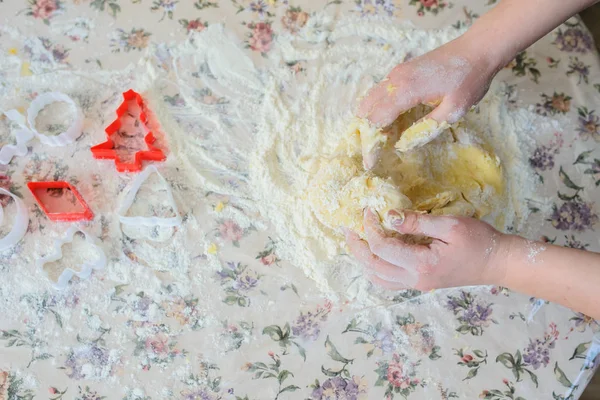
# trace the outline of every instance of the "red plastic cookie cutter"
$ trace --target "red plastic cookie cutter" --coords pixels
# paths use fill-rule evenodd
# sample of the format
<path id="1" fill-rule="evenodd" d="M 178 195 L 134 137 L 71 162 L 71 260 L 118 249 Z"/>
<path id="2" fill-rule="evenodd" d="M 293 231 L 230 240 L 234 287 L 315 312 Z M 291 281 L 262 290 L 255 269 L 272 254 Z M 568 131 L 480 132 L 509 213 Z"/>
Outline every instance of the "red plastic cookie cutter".
<path id="1" fill-rule="evenodd" d="M 67 182 L 61 181 L 55 181 L 53 182 L 29 182 L 27 185 L 39 206 L 49 219 L 53 221 L 70 221 L 91 220 L 95 216 L 75 187 Z M 65 193 L 65 189 L 72 194 L 75 204 Z"/>
<path id="2" fill-rule="evenodd" d="M 139 172 L 142 168 L 142 161 L 164 161 L 166 157 L 161 150 L 152 145 L 157 140 L 147 126 L 147 117 L 145 111 L 145 104 L 140 94 L 131 89 L 123 93 L 123 101 L 116 111 L 117 117 L 105 130 L 107 137 L 107 141 L 91 147 L 91 151 L 95 159 L 114 159 L 117 171 L 122 172 Z M 133 162 L 128 163 L 121 160 L 115 148 L 115 144 L 111 137 L 118 132 L 121 126 L 121 118 L 129 109 L 129 102 L 133 100 L 136 102 L 140 109 L 139 119 L 148 132 L 143 139 L 147 146 L 148 150 L 136 151 Z"/>

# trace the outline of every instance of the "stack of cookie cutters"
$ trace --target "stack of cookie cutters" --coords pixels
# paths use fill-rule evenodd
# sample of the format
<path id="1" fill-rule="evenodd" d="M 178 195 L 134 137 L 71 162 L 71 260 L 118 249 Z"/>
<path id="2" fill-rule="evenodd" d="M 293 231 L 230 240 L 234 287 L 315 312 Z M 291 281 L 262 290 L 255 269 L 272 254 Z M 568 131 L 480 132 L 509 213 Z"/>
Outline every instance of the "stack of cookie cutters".
<path id="1" fill-rule="evenodd" d="M 164 161 L 166 157 L 162 151 L 153 145 L 156 139 L 148 127 L 145 104 L 140 94 L 131 89 L 123 93 L 123 101 L 116 111 L 117 117 L 105 130 L 107 140 L 90 148 L 95 159 L 114 159 L 116 168 L 118 172 L 138 172 L 142 170 L 142 161 Z M 144 126 L 147 132 L 144 138 L 144 142 L 146 143 L 148 150 L 140 151 L 136 152 L 133 163 L 126 163 L 121 161 L 116 151 L 114 141 L 110 138 L 115 134 L 117 134 L 121 126 L 121 117 L 128 112 L 130 101 L 135 101 L 140 108 L 139 120 Z"/>

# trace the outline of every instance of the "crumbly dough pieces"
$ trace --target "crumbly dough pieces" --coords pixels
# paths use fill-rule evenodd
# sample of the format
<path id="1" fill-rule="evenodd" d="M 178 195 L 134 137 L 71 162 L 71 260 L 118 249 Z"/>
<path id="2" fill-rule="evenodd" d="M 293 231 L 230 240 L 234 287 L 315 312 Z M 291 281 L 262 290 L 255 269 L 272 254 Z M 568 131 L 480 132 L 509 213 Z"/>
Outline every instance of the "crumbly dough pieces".
<path id="1" fill-rule="evenodd" d="M 344 227 L 358 232 L 362 232 L 363 210 L 368 207 L 373 209 L 383 216 L 391 209 L 408 209 L 412 208 L 412 202 L 390 181 L 363 171 L 360 159 L 355 157 L 341 156 L 324 162 L 319 171 L 311 183 L 308 193 L 308 199 L 318 219 L 325 225 L 333 229 Z"/>
<path id="2" fill-rule="evenodd" d="M 363 209 L 369 207 L 377 211 L 382 218 L 391 209 L 407 209 L 430 213 L 434 215 L 450 215 L 482 217 L 491 213 L 505 198 L 505 177 L 500 161 L 486 144 L 479 140 L 473 132 L 463 132 L 467 140 L 460 140 L 450 131 L 444 133 L 426 145 L 401 154 L 396 153 L 393 143 L 408 133 L 412 136 L 411 142 L 420 141 L 419 137 L 429 138 L 430 129 L 446 129 L 436 123 L 432 125 L 425 120 L 413 124 L 425 110 L 416 110 L 401 116 L 385 133 L 370 126 L 367 121 L 354 120 L 350 126 L 347 138 L 340 146 L 338 156 L 328 160 L 323 160 L 309 187 L 308 199 L 317 218 L 325 225 L 333 229 L 345 227 L 362 233 Z M 376 146 L 382 146 L 379 163 L 373 171 L 365 171 L 362 165 L 361 153 L 365 145 L 369 150 Z"/>
<path id="3" fill-rule="evenodd" d="M 431 118 L 426 118 L 414 124 L 404 131 L 399 140 L 396 142 L 395 147 L 398 151 L 405 152 L 424 145 L 432 140 L 444 130 L 448 129 L 451 126 L 446 122 L 439 123 Z"/>

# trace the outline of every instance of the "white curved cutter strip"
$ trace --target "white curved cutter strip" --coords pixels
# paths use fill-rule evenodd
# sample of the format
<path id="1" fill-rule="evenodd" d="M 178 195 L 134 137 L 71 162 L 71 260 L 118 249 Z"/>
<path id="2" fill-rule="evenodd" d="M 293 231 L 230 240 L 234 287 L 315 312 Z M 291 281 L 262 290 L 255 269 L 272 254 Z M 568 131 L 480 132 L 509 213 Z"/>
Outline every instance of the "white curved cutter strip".
<path id="1" fill-rule="evenodd" d="M 27 207 L 21 199 L 15 195 L 0 187 L 0 194 L 10 196 L 14 201 L 16 205 L 16 213 L 13 224 L 13 228 L 7 235 L 0 239 L 0 251 L 10 248 L 19 242 L 23 237 L 28 229 L 29 221 L 29 215 Z M 4 216 L 4 212 L 2 207 L 0 204 L 0 224 L 1 226 Z"/>
<path id="2" fill-rule="evenodd" d="M 86 242 L 94 247 L 98 255 L 96 260 L 92 262 L 86 262 L 80 266 L 80 272 L 70 268 L 65 268 L 57 280 L 53 285 L 55 289 L 62 290 L 66 288 L 70 280 L 75 276 L 81 279 L 88 279 L 93 270 L 99 270 L 104 269 L 107 263 L 107 259 L 105 253 L 97 244 L 95 238 L 89 235 L 84 230 L 72 225 L 62 238 L 54 241 L 54 251 L 45 257 L 37 260 L 37 267 L 43 270 L 44 264 L 57 261 L 63 257 L 62 250 L 63 245 L 72 242 L 76 233 L 80 232 L 84 234 Z"/>
<path id="3" fill-rule="evenodd" d="M 34 133 L 28 129 L 25 123 L 25 119 L 17 110 L 10 110 L 3 113 L 8 119 L 18 124 L 20 128 L 14 133 L 16 140 L 16 145 L 4 145 L 0 150 L 0 164 L 5 165 L 9 164 L 13 157 L 18 156 L 24 156 L 28 153 L 27 143 L 34 137 Z"/>
<path id="4" fill-rule="evenodd" d="M 171 187 L 162 175 L 158 171 L 155 166 L 148 166 L 145 170 L 138 174 L 130 186 L 128 191 L 121 204 L 117 213 L 121 223 L 128 225 L 139 226 L 151 226 L 172 227 L 181 226 L 182 220 L 173 197 Z M 167 195 L 175 216 L 166 218 L 158 217 L 144 217 L 143 216 L 129 217 L 125 216 L 132 205 L 139 190 L 145 181 L 149 178 L 152 173 L 156 173 L 164 183 L 167 189 Z"/>
<path id="5" fill-rule="evenodd" d="M 27 119 L 31 130 L 38 138 L 43 143 L 53 147 L 64 146 L 72 143 L 82 134 L 83 122 L 83 114 L 73 99 L 63 93 L 57 92 L 49 92 L 38 95 L 31 103 L 27 112 Z M 39 133 L 35 127 L 35 121 L 39 113 L 47 106 L 56 102 L 64 102 L 75 108 L 76 112 L 76 117 L 67 130 L 55 136 L 49 136 Z"/>

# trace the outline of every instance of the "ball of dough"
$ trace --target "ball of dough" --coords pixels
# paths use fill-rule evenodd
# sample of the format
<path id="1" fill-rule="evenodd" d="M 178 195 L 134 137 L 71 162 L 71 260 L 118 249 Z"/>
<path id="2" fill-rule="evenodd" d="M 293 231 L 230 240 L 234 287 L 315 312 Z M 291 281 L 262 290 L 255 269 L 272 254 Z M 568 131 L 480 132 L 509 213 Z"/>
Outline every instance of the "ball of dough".
<path id="1" fill-rule="evenodd" d="M 409 198 L 402 194 L 397 186 L 386 180 L 363 171 L 359 158 L 337 157 L 328 161 L 322 166 L 309 186 L 308 199 L 317 218 L 325 225 L 335 230 L 344 227 L 360 233 L 363 229 L 363 210 L 368 207 L 375 210 L 383 217 L 389 210 L 412 208 L 412 203 Z"/>

